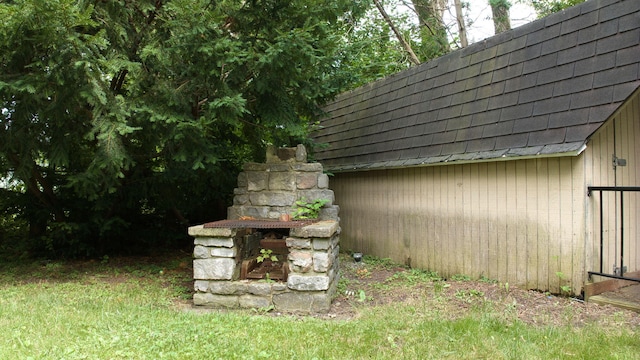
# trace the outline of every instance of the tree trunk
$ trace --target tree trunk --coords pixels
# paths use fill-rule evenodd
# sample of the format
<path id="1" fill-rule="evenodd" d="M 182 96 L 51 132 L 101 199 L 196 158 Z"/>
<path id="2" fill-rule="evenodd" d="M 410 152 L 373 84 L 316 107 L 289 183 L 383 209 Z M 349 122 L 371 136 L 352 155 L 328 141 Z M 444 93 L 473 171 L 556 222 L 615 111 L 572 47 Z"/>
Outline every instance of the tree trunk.
<path id="1" fill-rule="evenodd" d="M 382 5 L 379 0 L 374 0 L 375 4 L 382 16 L 394 33 L 404 49 L 408 53 L 411 63 L 418 65 L 420 64 L 420 61 L 413 50 L 411 46 L 404 38 L 397 28 L 395 26 L 393 22 L 387 13 Z"/>
<path id="2" fill-rule="evenodd" d="M 511 5 L 507 0 L 489 0 L 489 3 L 492 9 L 492 13 L 494 25 L 495 34 L 497 34 L 511 29 L 509 9 Z"/>
<path id="3" fill-rule="evenodd" d="M 12 166 L 16 169 L 20 168 L 23 164 L 22 161 L 28 162 L 28 166 L 30 169 L 28 176 L 22 176 L 20 177 L 24 184 L 27 193 L 28 193 L 53 215 L 56 222 L 64 222 L 66 217 L 61 207 L 59 206 L 56 195 L 51 184 L 42 174 L 33 160 L 29 159 L 22 159 L 17 153 L 9 153 L 8 158 Z"/>
<path id="4" fill-rule="evenodd" d="M 424 55 L 427 59 L 432 59 L 447 53 L 450 51 L 447 30 L 443 20 L 443 15 L 447 5 L 447 0 L 412 0 L 416 12 L 418 16 L 421 29 L 421 35 L 422 47 Z"/>
<path id="5" fill-rule="evenodd" d="M 456 18 L 458 26 L 460 42 L 463 48 L 468 46 L 468 42 L 467 38 L 466 27 L 463 14 L 461 0 L 454 0 L 455 7 L 456 13 Z"/>

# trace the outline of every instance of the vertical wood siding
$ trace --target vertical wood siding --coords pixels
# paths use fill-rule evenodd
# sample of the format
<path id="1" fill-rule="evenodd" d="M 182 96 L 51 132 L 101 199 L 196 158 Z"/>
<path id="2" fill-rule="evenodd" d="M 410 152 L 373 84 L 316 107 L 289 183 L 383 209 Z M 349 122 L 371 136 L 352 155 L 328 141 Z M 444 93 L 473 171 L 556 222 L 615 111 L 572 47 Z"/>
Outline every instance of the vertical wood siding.
<path id="1" fill-rule="evenodd" d="M 434 270 L 446 277 L 456 274 L 464 274 L 474 277 L 482 276 L 520 286 L 543 290 L 559 291 L 559 286 L 572 282 L 579 287 L 573 290 L 580 291 L 584 272 L 584 218 L 582 210 L 574 211 L 574 206 L 584 209 L 586 194 L 584 183 L 582 160 L 578 157 L 493 162 L 338 174 L 331 182 L 341 209 L 341 244 L 344 249 L 385 257 L 417 267 Z M 567 277 L 563 281 L 556 275 L 560 272 Z"/>
<path id="2" fill-rule="evenodd" d="M 588 184 L 596 186 L 640 186 L 640 96 L 636 93 L 606 125 L 601 128 L 592 138 L 586 151 Z M 587 252 L 589 260 L 588 270 L 600 271 L 600 229 L 599 208 L 603 207 L 604 215 L 602 227 L 604 236 L 603 263 L 603 272 L 612 274 L 614 267 L 620 267 L 619 255 L 620 251 L 620 238 L 624 233 L 625 245 L 624 263 L 628 271 L 640 271 L 640 193 L 624 193 L 624 213 L 620 211 L 620 196 L 609 192 L 604 192 L 601 205 L 599 194 L 595 193 L 589 200 L 588 215 L 588 237 L 593 240 Z M 614 170 L 612 162 L 614 153 L 618 158 L 627 160 L 627 165 L 618 167 Z"/>

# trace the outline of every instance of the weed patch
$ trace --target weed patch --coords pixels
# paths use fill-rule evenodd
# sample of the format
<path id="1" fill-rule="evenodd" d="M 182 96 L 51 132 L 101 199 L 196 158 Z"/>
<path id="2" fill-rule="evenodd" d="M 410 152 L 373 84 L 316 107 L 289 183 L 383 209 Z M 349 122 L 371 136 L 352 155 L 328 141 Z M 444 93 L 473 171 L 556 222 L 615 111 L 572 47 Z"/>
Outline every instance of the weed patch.
<path id="1" fill-rule="evenodd" d="M 405 271 L 397 272 L 386 281 L 388 282 L 403 283 L 407 285 L 415 285 L 419 283 L 428 283 L 441 280 L 437 273 L 431 271 L 416 269 L 412 269 Z"/>

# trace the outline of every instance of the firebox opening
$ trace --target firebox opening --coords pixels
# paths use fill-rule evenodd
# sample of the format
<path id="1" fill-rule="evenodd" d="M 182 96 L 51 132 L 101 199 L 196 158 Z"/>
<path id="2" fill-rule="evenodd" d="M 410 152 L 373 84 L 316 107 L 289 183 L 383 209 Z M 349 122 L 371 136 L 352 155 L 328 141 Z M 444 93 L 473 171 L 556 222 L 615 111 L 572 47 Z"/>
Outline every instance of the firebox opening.
<path id="1" fill-rule="evenodd" d="M 249 230 L 245 238 L 242 254 L 243 258 L 241 261 L 240 280 L 251 279 L 259 280 L 261 279 L 283 281 L 287 281 L 288 271 L 288 263 L 287 265 L 289 251 L 286 243 L 286 239 L 289 235 L 289 229 L 281 228 L 273 228 L 262 232 Z"/>

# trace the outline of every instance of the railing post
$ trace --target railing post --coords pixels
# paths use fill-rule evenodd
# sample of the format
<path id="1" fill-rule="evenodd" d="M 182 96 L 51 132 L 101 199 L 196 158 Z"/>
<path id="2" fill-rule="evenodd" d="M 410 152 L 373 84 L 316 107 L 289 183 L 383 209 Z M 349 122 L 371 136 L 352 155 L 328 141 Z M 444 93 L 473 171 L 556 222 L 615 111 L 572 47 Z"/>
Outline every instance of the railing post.
<path id="1" fill-rule="evenodd" d="M 599 191 L 600 199 L 600 215 L 599 213 L 600 219 L 600 273 L 603 273 L 603 259 L 604 255 L 603 251 L 604 247 L 603 245 L 604 241 L 604 234 L 603 213 L 603 191 L 601 190 Z"/>
<path id="2" fill-rule="evenodd" d="M 620 200 L 621 209 L 620 216 L 620 236 L 621 240 L 620 261 L 620 275 L 623 276 L 624 272 L 624 217 L 624 190 L 620 190 L 621 197 Z"/>

